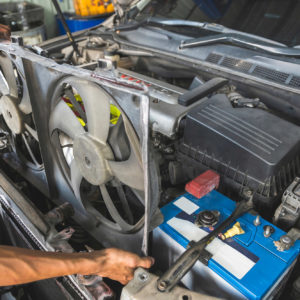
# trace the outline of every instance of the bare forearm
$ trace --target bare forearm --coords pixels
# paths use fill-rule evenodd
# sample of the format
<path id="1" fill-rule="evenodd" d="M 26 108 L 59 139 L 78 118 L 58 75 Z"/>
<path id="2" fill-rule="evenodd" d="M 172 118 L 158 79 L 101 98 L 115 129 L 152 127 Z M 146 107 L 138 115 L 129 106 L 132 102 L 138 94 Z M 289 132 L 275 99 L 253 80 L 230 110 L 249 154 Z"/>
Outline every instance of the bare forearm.
<path id="1" fill-rule="evenodd" d="M 107 277 L 125 284 L 133 278 L 134 270 L 139 267 L 150 268 L 154 261 L 152 258 L 148 257 L 141 258 L 135 254 L 118 249 L 113 248 L 87 253 L 71 253 L 45 252 L 34 250 L 11 247 L 4 246 L 0 246 L 0 286 L 4 286 L 27 283 L 39 280 L 75 274 L 90 275 L 98 275 L 103 277 Z"/>
<path id="2" fill-rule="evenodd" d="M 93 267 L 95 268 L 95 262 L 90 255 L 83 253 L 63 253 L 45 252 L 27 249 L 16 248 L 14 247 L 0 246 L 0 286 L 5 286 L 26 283 L 43 279 L 57 277 L 79 273 L 84 274 L 88 274 Z M 104 251 L 103 254 L 103 258 L 101 261 L 101 251 L 98 251 L 97 266 L 101 268 L 101 263 L 105 264 Z"/>

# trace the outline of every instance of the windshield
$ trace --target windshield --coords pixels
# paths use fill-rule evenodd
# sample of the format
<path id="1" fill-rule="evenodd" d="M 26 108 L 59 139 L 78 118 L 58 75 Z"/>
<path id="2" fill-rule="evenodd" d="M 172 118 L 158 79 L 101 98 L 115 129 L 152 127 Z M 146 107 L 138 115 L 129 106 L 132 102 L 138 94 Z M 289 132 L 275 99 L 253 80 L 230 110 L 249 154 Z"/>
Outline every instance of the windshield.
<path id="1" fill-rule="evenodd" d="M 283 43 L 289 46 L 300 45 L 300 0 L 154 0 L 145 10 L 141 16 L 142 18 L 151 16 L 156 17 L 161 17 L 171 19 L 178 19 L 201 22 L 217 23 L 233 29 L 257 35 Z M 194 30 L 181 28 L 188 34 L 195 37 L 201 35 Z"/>

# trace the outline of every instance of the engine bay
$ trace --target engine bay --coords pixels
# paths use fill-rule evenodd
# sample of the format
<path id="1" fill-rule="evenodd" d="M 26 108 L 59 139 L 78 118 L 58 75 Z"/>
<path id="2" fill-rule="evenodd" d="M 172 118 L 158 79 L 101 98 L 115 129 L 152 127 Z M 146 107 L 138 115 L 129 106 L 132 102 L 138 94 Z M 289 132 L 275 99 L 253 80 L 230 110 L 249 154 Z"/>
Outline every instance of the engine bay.
<path id="1" fill-rule="evenodd" d="M 194 64 L 188 65 L 183 58 L 166 57 L 152 51 L 114 40 L 110 34 L 91 30 L 75 36 L 80 55 L 63 39 L 43 44 L 39 47 L 25 48 L 19 38 L 0 45 L 1 91 L 1 129 L 0 142 L 2 170 L 35 207 L 52 230 L 60 233 L 71 227 L 71 234 L 47 241 L 55 251 L 84 251 L 109 247 L 120 247 L 140 254 L 145 235 L 149 236 L 147 250 L 157 261 L 154 272 L 159 276 L 168 270 L 183 252 L 215 229 L 230 216 L 239 202 L 251 199 L 253 207 L 238 219 L 240 232 L 234 234 L 228 233 L 235 223 L 227 225 L 208 247 L 208 257 L 202 257 L 184 278 L 180 286 L 201 294 L 199 299 L 222 299 L 299 299 L 299 264 L 297 260 L 300 250 L 300 133 L 298 120 L 274 101 L 274 93 L 280 98 L 283 92 L 267 85 L 255 89 L 249 80 L 217 74 L 207 67 L 199 68 Z M 185 191 L 187 185 L 200 175 L 210 171 L 218 176 L 219 183 L 199 198 Z M 136 273 L 135 282 L 124 288 L 122 299 L 136 299 L 132 295 L 146 298 L 145 294 L 139 294 L 134 284 L 146 286 L 147 280 L 141 280 L 143 274 L 156 282 L 148 273 Z M 169 299 L 198 299 L 196 295 L 188 296 L 175 289 Z M 256 277 L 263 277 L 261 286 L 256 284 Z M 26 216 L 31 222 L 34 218 L 28 210 Z M 205 218 L 196 224 L 195 218 Z M 291 92 L 285 96 L 292 99 Z"/>

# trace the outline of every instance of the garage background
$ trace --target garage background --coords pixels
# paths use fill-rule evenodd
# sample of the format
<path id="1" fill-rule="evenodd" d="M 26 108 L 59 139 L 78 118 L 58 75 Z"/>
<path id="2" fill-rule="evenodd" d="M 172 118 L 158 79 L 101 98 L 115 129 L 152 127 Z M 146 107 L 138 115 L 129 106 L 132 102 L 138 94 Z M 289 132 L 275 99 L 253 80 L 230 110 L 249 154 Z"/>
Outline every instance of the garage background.
<path id="1" fill-rule="evenodd" d="M 44 19 L 47 32 L 47 38 L 51 38 L 55 36 L 56 36 L 57 30 L 57 25 L 55 17 L 56 14 L 55 9 L 51 1 L 52 0 L 25 0 L 28 2 L 36 4 L 41 6 L 44 8 L 45 20 Z M 67 12 L 74 12 L 73 1 L 74 0 L 62 0 L 64 1 L 59 1 L 59 3 L 62 9 L 62 11 Z M 0 0 L 0 3 L 7 2 L 21 2 L 18 0 L 14 0 L 8 1 L 10 0 Z"/>

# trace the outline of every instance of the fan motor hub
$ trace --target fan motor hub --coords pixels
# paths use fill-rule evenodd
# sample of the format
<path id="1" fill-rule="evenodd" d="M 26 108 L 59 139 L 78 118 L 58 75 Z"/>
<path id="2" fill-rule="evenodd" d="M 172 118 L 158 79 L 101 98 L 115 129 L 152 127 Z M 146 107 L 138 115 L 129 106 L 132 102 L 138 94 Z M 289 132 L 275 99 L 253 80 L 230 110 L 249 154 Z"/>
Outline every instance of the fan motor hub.
<path id="1" fill-rule="evenodd" d="M 107 144 L 103 144 L 96 140 L 87 133 L 82 134 L 75 138 L 73 146 L 74 155 L 75 161 L 81 173 L 86 180 L 90 183 L 94 185 L 99 185 L 105 183 L 111 179 L 112 177 L 109 166 L 106 160 L 113 160 L 114 158 L 113 154 L 110 148 Z"/>
<path id="2" fill-rule="evenodd" d="M 21 113 L 19 109 L 15 99 L 9 95 L 5 95 L 1 97 L 1 108 L 2 114 L 6 123 L 11 131 L 15 134 L 20 134 L 22 133 L 24 128 L 24 124 Z"/>

